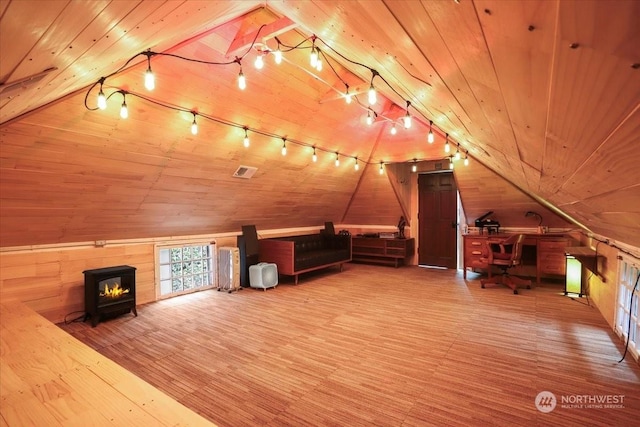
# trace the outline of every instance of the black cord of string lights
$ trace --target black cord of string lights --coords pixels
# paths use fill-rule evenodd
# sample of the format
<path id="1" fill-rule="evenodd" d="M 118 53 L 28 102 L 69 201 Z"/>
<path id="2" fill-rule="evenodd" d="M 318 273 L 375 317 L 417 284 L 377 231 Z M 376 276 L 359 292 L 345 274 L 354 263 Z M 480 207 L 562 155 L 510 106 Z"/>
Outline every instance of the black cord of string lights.
<path id="1" fill-rule="evenodd" d="M 337 154 L 344 157 L 351 158 L 366 164 L 377 164 L 381 162 L 371 162 L 354 156 L 337 153 L 333 150 L 326 149 L 319 146 L 292 139 L 285 138 L 275 134 L 228 121 L 183 107 L 168 104 L 137 93 L 118 88 L 105 97 L 108 101 L 116 92 L 125 96 L 133 96 L 162 107 L 193 114 L 194 118 L 198 116 L 222 124 L 250 131 L 257 134 L 282 140 L 293 144 L 312 148 L 318 151 Z M 149 50 L 141 52 L 128 59 L 122 66 L 115 71 L 101 78 L 88 88 L 84 101 L 85 108 L 90 111 L 97 111 L 100 107 L 89 107 L 88 102 L 88 97 L 98 84 L 101 92 L 107 79 L 120 73 L 128 67 L 134 59 L 140 56 L 145 56 L 150 63 L 150 58 L 154 56 L 164 56 L 207 65 L 230 65 L 236 63 L 241 66 L 241 61 L 252 50 L 255 45 L 260 33 L 266 25 L 264 23 L 257 31 L 251 44 L 241 56 L 237 56 L 232 60 L 221 62 L 196 59 L 170 53 L 156 52 Z M 293 47 L 281 42 L 276 36 L 277 48 L 282 52 L 288 52 L 298 49 L 313 49 L 318 40 L 332 52 L 347 62 L 367 69 L 372 73 L 371 86 L 376 76 L 380 78 L 395 94 L 407 102 L 407 111 L 412 104 L 401 94 L 382 76 L 373 68 L 347 57 L 320 38 L 314 35 L 304 39 Z M 329 57 L 321 49 L 317 49 L 319 54 L 329 66 L 334 75 L 343 83 L 348 92 L 349 86 L 332 65 Z M 365 106 L 358 98 L 356 94 L 351 95 L 360 107 L 372 113 L 374 118 L 382 117 L 386 120 L 393 121 L 378 113 L 369 106 Z M 426 117 L 421 111 L 414 108 L 424 119 L 430 121 L 430 127 L 433 127 L 433 122 Z M 312 46 L 302 46 L 311 40 Z M 460 145 L 452 141 L 456 148 Z M 414 158 L 413 161 L 424 160 Z M 451 158 L 446 156 L 442 159 Z M 280 50 L 281 46 L 285 48 Z"/>

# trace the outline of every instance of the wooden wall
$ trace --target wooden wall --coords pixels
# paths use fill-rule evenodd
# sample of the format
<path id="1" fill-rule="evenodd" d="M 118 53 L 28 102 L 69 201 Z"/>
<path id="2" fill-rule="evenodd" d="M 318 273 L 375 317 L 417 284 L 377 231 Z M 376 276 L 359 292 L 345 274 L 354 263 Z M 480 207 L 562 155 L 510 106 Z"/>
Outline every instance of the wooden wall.
<path id="1" fill-rule="evenodd" d="M 86 246 L 28 251 L 4 252 L 0 254 L 0 263 L 2 274 L 0 282 L 0 295 L 3 300 L 18 299 L 37 312 L 53 322 L 63 321 L 65 317 L 73 312 L 84 312 L 84 270 L 119 265 L 130 265 L 136 267 L 136 295 L 138 304 L 144 304 L 155 300 L 155 276 L 154 243 L 141 243 L 99 247 Z"/>
<path id="2" fill-rule="evenodd" d="M 64 321 L 66 315 L 71 319 L 84 312 L 84 278 L 82 270 L 125 264 L 137 267 L 137 304 L 145 304 L 156 300 L 155 245 L 201 241 L 215 241 L 218 247 L 236 245 L 236 236 L 228 235 L 187 236 L 170 240 L 136 241 L 109 243 L 104 247 L 95 247 L 87 245 L 52 246 L 29 250 L 0 251 L 0 297 L 3 301 L 18 299 L 49 320 L 56 323 Z M 589 295 L 592 301 L 612 328 L 614 324 L 617 290 L 618 250 L 610 246 L 600 243 L 597 251 L 606 258 L 603 272 L 606 282 L 594 275 L 588 276 Z M 317 233 L 323 226 L 293 229 L 257 230 L 260 238 Z M 335 223 L 336 229 L 348 228 L 353 234 L 375 231 L 395 231 L 395 226 L 362 224 L 354 225 Z M 579 233 L 573 233 L 575 238 L 594 249 L 597 242 Z M 408 228 L 408 235 L 414 235 Z"/>

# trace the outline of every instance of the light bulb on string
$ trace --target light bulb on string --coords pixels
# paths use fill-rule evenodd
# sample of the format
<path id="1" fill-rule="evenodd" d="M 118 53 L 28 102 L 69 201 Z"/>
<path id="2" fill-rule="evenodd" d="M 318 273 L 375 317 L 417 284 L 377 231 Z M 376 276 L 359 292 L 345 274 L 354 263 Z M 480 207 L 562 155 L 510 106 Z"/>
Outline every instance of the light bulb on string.
<path id="1" fill-rule="evenodd" d="M 460 160 L 461 156 L 461 154 L 459 150 L 459 147 L 457 147 L 456 150 L 454 157 L 454 160 Z"/>
<path id="2" fill-rule="evenodd" d="M 355 161 L 354 166 L 355 171 L 358 171 L 359 170 L 359 166 L 358 159 L 359 158 L 355 157 Z"/>
<path id="3" fill-rule="evenodd" d="M 345 84 L 346 88 L 345 95 L 345 100 L 347 104 L 350 104 L 352 101 L 352 96 L 349 92 L 349 85 L 347 84 Z"/>
<path id="4" fill-rule="evenodd" d="M 434 134 L 432 129 L 432 125 L 433 123 L 431 120 L 429 126 L 429 131 L 427 139 L 428 143 L 430 143 L 430 144 L 434 142 Z"/>
<path id="5" fill-rule="evenodd" d="M 450 147 L 448 139 L 448 134 L 447 132 L 446 137 L 444 149 L 445 153 L 449 153 L 450 151 Z"/>
<path id="6" fill-rule="evenodd" d="M 121 106 L 120 112 L 120 116 L 123 120 L 124 119 L 128 118 L 128 108 L 126 102 L 125 95 L 123 92 L 123 102 Z"/>
<path id="7" fill-rule="evenodd" d="M 283 56 L 282 53 L 281 49 L 280 51 L 280 47 L 278 44 L 278 47 L 276 51 L 274 53 L 274 59 L 276 64 L 281 64 Z"/>
<path id="8" fill-rule="evenodd" d="M 247 131 L 248 131 L 248 128 L 246 126 L 244 129 L 245 132 L 243 142 L 244 148 L 249 147 L 250 143 L 250 142 Z"/>
<path id="9" fill-rule="evenodd" d="M 264 63 L 262 51 L 261 53 L 260 51 L 256 57 L 254 64 L 255 68 L 260 70 L 261 69 L 264 67 Z"/>
<path id="10" fill-rule="evenodd" d="M 322 71 L 322 66 L 323 68 L 322 62 L 322 58 L 321 53 L 319 48 L 316 48 L 318 58 L 317 56 L 317 58 L 315 67 L 318 72 Z"/>
<path id="11" fill-rule="evenodd" d="M 337 151 L 336 153 L 335 166 L 338 167 L 340 165 L 339 154 Z"/>
<path id="12" fill-rule="evenodd" d="M 464 160 L 464 166 L 468 166 L 469 164 L 468 151 L 465 155 Z"/>
<path id="13" fill-rule="evenodd" d="M 381 161 L 380 163 L 379 174 L 382 175 L 384 173 L 383 162 Z"/>
<path id="14" fill-rule="evenodd" d="M 246 89 L 246 80 L 244 75 L 242 71 L 242 66 L 240 66 L 240 70 L 238 76 L 238 85 L 239 89 L 243 90 Z"/>
<path id="15" fill-rule="evenodd" d="M 283 138 L 283 145 L 281 150 L 281 154 L 284 156 L 286 156 L 287 152 L 286 143 L 286 138 Z"/>
<path id="16" fill-rule="evenodd" d="M 417 159 L 414 158 L 413 161 L 412 167 L 411 169 L 413 173 L 417 172 Z"/>
<path id="17" fill-rule="evenodd" d="M 453 156 L 449 156 L 449 169 L 453 170 L 454 169 L 454 165 Z"/>
<path id="18" fill-rule="evenodd" d="M 193 115 L 193 121 L 191 125 L 191 132 L 193 135 L 197 135 L 198 131 L 198 126 L 196 120 L 196 113 L 192 113 Z"/>
<path id="19" fill-rule="evenodd" d="M 101 111 L 102 110 L 106 109 L 107 105 L 107 102 L 106 97 L 102 89 L 102 83 L 101 85 L 98 96 L 98 107 Z"/>
<path id="20" fill-rule="evenodd" d="M 373 121 L 373 118 L 371 114 L 371 110 L 369 110 L 367 115 L 366 122 L 368 125 L 372 125 Z"/>
<path id="21" fill-rule="evenodd" d="M 145 88 L 150 91 L 154 89 L 155 87 L 155 78 L 150 65 L 150 54 L 147 54 L 148 64 L 148 68 L 146 72 L 145 73 Z"/>
<path id="22" fill-rule="evenodd" d="M 375 87 L 374 88 L 373 83 L 372 82 L 368 91 L 368 101 L 370 105 L 372 105 L 376 104 L 377 100 L 377 95 Z"/>
<path id="23" fill-rule="evenodd" d="M 406 101 L 407 105 L 406 112 L 406 114 L 403 119 L 404 121 L 404 126 L 407 130 L 408 129 L 411 127 L 412 121 L 411 116 L 409 112 L 410 101 Z"/>
<path id="24" fill-rule="evenodd" d="M 318 59 L 318 54 L 315 45 L 315 39 L 314 37 L 311 50 L 310 57 L 310 63 L 311 67 L 316 68 Z"/>
<path id="25" fill-rule="evenodd" d="M 391 127 L 390 132 L 392 135 L 396 135 L 397 134 L 397 130 L 395 122 L 394 122 Z"/>
<path id="26" fill-rule="evenodd" d="M 314 163 L 317 162 L 318 157 L 317 159 L 316 149 L 314 146 L 313 148 L 312 160 Z"/>

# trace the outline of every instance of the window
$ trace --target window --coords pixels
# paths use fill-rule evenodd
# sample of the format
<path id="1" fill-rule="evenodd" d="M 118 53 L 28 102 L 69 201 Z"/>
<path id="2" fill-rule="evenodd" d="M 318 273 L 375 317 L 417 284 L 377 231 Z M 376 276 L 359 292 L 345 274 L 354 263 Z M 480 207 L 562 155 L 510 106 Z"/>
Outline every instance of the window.
<path id="1" fill-rule="evenodd" d="M 640 289 L 636 288 L 636 292 L 632 295 L 633 290 L 640 273 L 640 266 L 637 262 L 633 262 L 631 257 L 622 255 L 620 265 L 618 291 L 618 297 L 616 315 L 616 331 L 626 342 L 628 338 L 628 342 L 629 350 L 637 360 L 640 352 L 640 321 L 638 308 Z"/>
<path id="2" fill-rule="evenodd" d="M 159 289 L 159 297 L 166 297 L 195 291 L 215 286 L 215 266 L 214 247 L 212 243 L 202 245 L 184 245 L 176 247 L 158 247 Z"/>

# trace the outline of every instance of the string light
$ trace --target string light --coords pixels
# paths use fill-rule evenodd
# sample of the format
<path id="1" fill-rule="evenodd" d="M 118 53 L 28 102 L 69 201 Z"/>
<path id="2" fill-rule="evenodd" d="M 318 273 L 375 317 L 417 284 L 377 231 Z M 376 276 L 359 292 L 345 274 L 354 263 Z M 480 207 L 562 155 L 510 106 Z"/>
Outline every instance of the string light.
<path id="1" fill-rule="evenodd" d="M 282 147 L 281 152 L 283 156 L 286 156 L 287 152 L 286 143 L 286 138 L 282 138 L 283 142 L 283 146 Z"/>
<path id="2" fill-rule="evenodd" d="M 310 63 L 311 67 L 316 68 L 318 59 L 318 53 L 315 46 L 315 41 L 316 37 L 312 35 L 312 46 L 310 56 Z"/>
<path id="3" fill-rule="evenodd" d="M 430 144 L 434 142 L 434 134 L 432 128 L 433 123 L 430 119 L 429 126 L 429 131 L 427 140 Z"/>
<path id="4" fill-rule="evenodd" d="M 406 101 L 407 106 L 406 110 L 406 114 L 404 117 L 404 126 L 407 130 L 408 129 L 411 127 L 411 122 L 412 122 L 410 113 L 409 112 L 410 101 Z"/>
<path id="5" fill-rule="evenodd" d="M 128 118 L 128 108 L 126 104 L 125 93 L 121 93 L 123 94 L 123 102 L 120 111 L 120 116 L 123 120 L 124 119 Z"/>
<path id="6" fill-rule="evenodd" d="M 249 147 L 250 143 L 250 142 L 247 131 L 248 131 L 248 128 L 246 127 L 244 127 L 244 131 L 245 133 L 244 137 L 243 142 L 244 147 Z"/>
<path id="7" fill-rule="evenodd" d="M 98 95 L 98 108 L 102 110 L 106 109 L 107 106 L 106 97 L 102 89 L 102 84 Z"/>
<path id="8" fill-rule="evenodd" d="M 238 85 L 241 90 L 246 89 L 246 81 L 243 71 L 241 61 L 253 48 L 258 37 L 257 34 L 249 49 L 241 56 L 227 62 L 199 61 L 206 64 L 215 65 L 229 65 L 236 62 L 239 66 Z M 273 51 L 267 48 L 259 50 L 255 62 L 256 68 L 262 68 L 264 64 L 264 54 L 274 53 L 274 60 L 277 64 L 281 63 L 283 53 L 280 46 L 284 46 L 290 49 L 300 49 L 299 45 L 291 47 L 282 44 L 276 37 L 277 49 Z M 146 55 L 148 65 L 145 75 L 145 87 L 149 90 L 155 89 L 155 78 L 151 69 L 150 58 L 156 55 L 170 55 L 163 53 L 148 51 L 133 56 Z M 119 70 L 107 76 L 103 77 L 90 88 L 89 93 L 99 82 L 99 90 L 97 102 L 98 109 L 106 110 L 108 98 L 103 91 L 103 84 L 106 79 L 122 71 Z M 319 71 L 323 68 L 322 59 L 323 52 L 314 44 L 317 38 L 315 35 L 309 38 L 312 40 L 311 56 L 310 60 L 313 67 Z M 374 69 L 367 67 L 372 73 L 368 95 L 369 105 L 377 104 L 377 92 L 374 85 L 375 77 L 380 74 Z M 458 144 L 454 142 L 457 148 L 455 155 L 449 155 L 450 163 L 461 159 L 464 153 L 464 166 L 469 164 L 468 152 L 461 152 Z M 123 94 L 123 100 L 120 113 L 121 118 L 128 118 L 128 109 L 125 98 L 128 92 L 122 89 L 113 91 Z M 412 120 L 410 112 L 411 101 L 406 101 L 406 115 L 402 117 L 402 122 L 405 128 L 410 128 Z M 370 125 L 377 119 L 377 113 L 368 107 L 366 122 Z M 345 85 L 344 101 L 351 104 L 353 96 L 347 83 L 343 81 Z M 197 117 L 198 113 L 192 110 L 193 120 L 191 127 L 192 134 L 196 135 L 198 131 Z M 433 121 L 429 120 L 428 143 L 434 143 Z M 242 127 L 245 131 L 244 142 L 245 147 L 249 147 L 248 127 Z M 446 133 L 445 152 L 449 154 L 451 150 L 447 134 Z M 180 107 L 174 107 L 170 105 L 163 105 L 164 107 L 185 112 L 189 111 Z M 397 124 L 394 120 L 390 131 L 393 135 L 397 134 Z M 283 142 L 282 154 L 286 156 L 286 138 L 282 138 Z M 359 169 L 358 157 L 354 157 L 354 165 L 355 171 Z M 417 160 L 413 158 L 412 171 L 417 171 Z M 313 146 L 313 161 L 317 162 L 316 147 Z M 384 162 L 380 161 L 380 174 L 384 173 Z M 203 117 L 225 124 L 223 121 L 206 116 Z M 87 97 L 85 97 L 85 107 L 90 110 L 96 110 L 87 105 Z M 336 151 L 336 167 L 339 163 L 339 153 Z M 132 95 L 151 101 L 143 96 L 133 93 Z M 334 51 L 331 45 L 326 45 L 338 55 L 343 56 L 338 52 Z M 181 59 L 188 60 L 193 59 L 176 56 Z M 295 144 L 308 145 L 294 141 Z M 347 58 L 342 57 L 348 61 L 355 63 Z M 278 138 L 277 134 L 272 136 Z M 234 124 L 229 125 L 240 127 Z M 393 91 L 399 95 L 397 91 Z"/>
<path id="9" fill-rule="evenodd" d="M 278 47 L 276 51 L 274 53 L 274 59 L 276 64 L 281 64 L 283 55 L 282 56 L 282 52 L 280 49 L 280 45 L 278 42 Z"/>
<path id="10" fill-rule="evenodd" d="M 413 161 L 412 167 L 411 169 L 413 173 L 417 172 L 417 159 L 414 158 Z"/>
<path id="11" fill-rule="evenodd" d="M 317 54 L 317 58 L 315 67 L 318 72 L 322 71 L 322 64 L 321 53 L 319 48 L 316 48 Z"/>
<path id="12" fill-rule="evenodd" d="M 352 96 L 349 92 L 349 85 L 345 83 L 346 88 L 345 95 L 345 100 L 347 104 L 350 104 L 352 101 Z"/>
<path id="13" fill-rule="evenodd" d="M 454 169 L 454 165 L 453 156 L 449 156 L 449 169 L 453 170 Z"/>
<path id="14" fill-rule="evenodd" d="M 317 159 L 316 149 L 314 145 L 313 150 L 312 160 L 314 163 L 317 162 L 318 157 Z"/>
<path id="15" fill-rule="evenodd" d="M 155 78 L 153 73 L 151 69 L 150 61 L 151 53 L 146 53 L 148 62 L 148 68 L 146 72 L 145 73 L 145 88 L 150 91 L 154 89 L 155 87 Z"/>
<path id="16" fill-rule="evenodd" d="M 339 157 L 339 153 L 337 151 L 336 153 L 335 166 L 338 167 L 340 163 Z"/>
<path id="17" fill-rule="evenodd" d="M 370 105 L 372 105 L 376 104 L 377 100 L 377 95 L 375 87 L 374 88 L 373 83 L 371 83 L 368 93 L 368 101 Z"/>
<path id="18" fill-rule="evenodd" d="M 193 116 L 193 121 L 191 125 L 191 132 L 193 135 L 197 135 L 198 131 L 198 126 L 196 120 L 196 113 L 194 112 L 192 112 Z"/>
<path id="19" fill-rule="evenodd" d="M 238 87 L 242 90 L 246 89 L 246 80 L 244 75 L 242 71 L 242 66 L 240 66 L 240 70 L 238 76 Z"/>
<path id="20" fill-rule="evenodd" d="M 263 53 L 261 52 L 260 51 L 256 57 L 254 64 L 255 68 L 261 70 L 264 66 Z"/>

